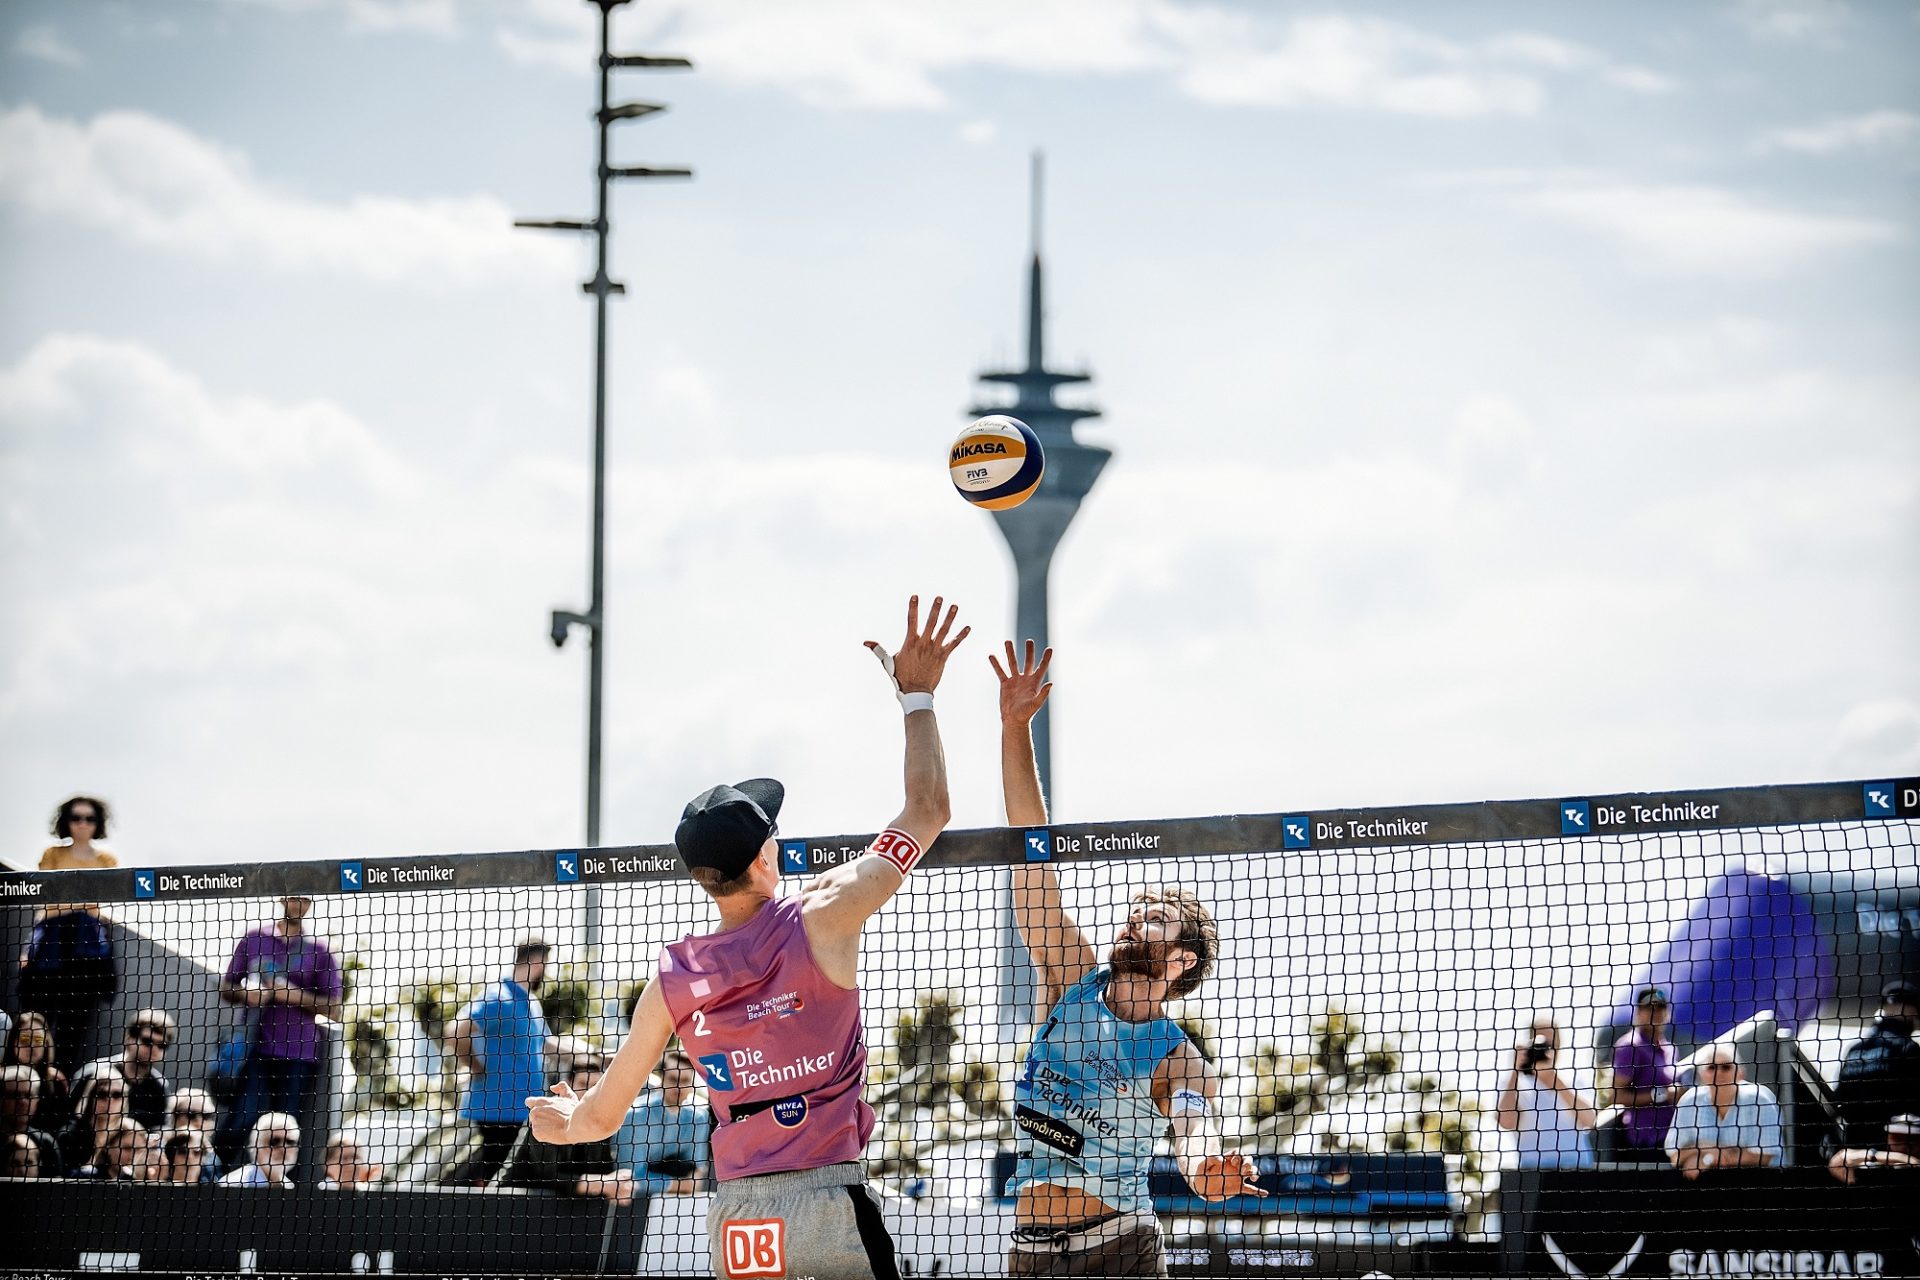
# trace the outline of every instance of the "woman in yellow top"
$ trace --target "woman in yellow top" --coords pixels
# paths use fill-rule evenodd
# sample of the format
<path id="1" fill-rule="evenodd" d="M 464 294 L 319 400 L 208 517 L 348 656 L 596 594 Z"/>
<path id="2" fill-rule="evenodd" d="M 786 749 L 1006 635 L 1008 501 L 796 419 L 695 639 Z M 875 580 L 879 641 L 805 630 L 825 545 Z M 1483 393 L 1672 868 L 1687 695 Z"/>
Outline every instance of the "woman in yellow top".
<path id="1" fill-rule="evenodd" d="M 111 852 L 94 847 L 93 840 L 106 837 L 109 814 L 106 802 L 88 796 L 75 796 L 65 801 L 56 813 L 52 834 L 66 842 L 49 847 L 42 853 L 39 870 L 86 870 L 118 867 L 118 860 Z"/>
<path id="2" fill-rule="evenodd" d="M 119 988 L 110 930 L 95 903 L 77 903 L 44 909 L 20 957 L 17 993 L 21 1008 L 41 1012 L 52 1026 L 58 1065 L 69 1074 L 94 1055 L 93 1033 L 101 1007 L 111 1002 Z M 117 857 L 92 843 L 106 836 L 110 813 L 105 802 L 91 796 L 75 796 L 60 804 L 53 825 L 53 834 L 64 842 L 45 849 L 39 864 L 41 870 L 86 870 L 118 867 Z"/>

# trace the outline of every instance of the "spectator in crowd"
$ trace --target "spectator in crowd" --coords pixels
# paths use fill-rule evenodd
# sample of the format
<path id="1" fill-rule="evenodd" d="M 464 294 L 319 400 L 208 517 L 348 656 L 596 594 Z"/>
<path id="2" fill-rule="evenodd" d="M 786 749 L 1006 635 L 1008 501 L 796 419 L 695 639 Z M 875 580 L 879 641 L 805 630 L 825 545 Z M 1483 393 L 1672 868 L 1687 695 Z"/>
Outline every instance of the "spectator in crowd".
<path id="1" fill-rule="evenodd" d="M 75 1086 L 83 1089 L 89 1080 L 105 1072 L 116 1071 L 130 1086 L 129 1115 L 151 1130 L 166 1123 L 172 1092 L 171 1084 L 158 1066 L 170 1048 L 175 1035 L 175 1020 L 167 1011 L 157 1008 L 142 1008 L 129 1020 L 122 1052 L 89 1062 L 75 1075 Z"/>
<path id="2" fill-rule="evenodd" d="M 381 1165 L 366 1160 L 358 1140 L 350 1135 L 335 1133 L 327 1141 L 324 1152 L 324 1176 L 317 1185 L 322 1190 L 362 1189 L 378 1181 L 382 1173 Z"/>
<path id="3" fill-rule="evenodd" d="M 22 1135 L 32 1141 L 38 1152 L 38 1165 L 51 1175 L 60 1171 L 60 1150 L 54 1138 L 35 1124 L 40 1085 L 39 1077 L 25 1065 L 11 1064 L 0 1069 L 0 1134 L 9 1141 Z"/>
<path id="4" fill-rule="evenodd" d="M 13 1033 L 14 1022 L 10 1014 L 5 1009 L 0 1009 L 0 1045 L 10 1045 Z"/>
<path id="5" fill-rule="evenodd" d="M 535 1140 L 529 1128 L 516 1147 L 500 1178 L 500 1186 L 540 1188 L 571 1196 L 598 1196 L 621 1206 L 631 1203 L 637 1187 L 631 1171 L 617 1164 L 612 1137 L 578 1144 L 552 1145 Z M 582 1056 L 574 1060 L 566 1081 L 577 1094 L 582 1094 L 599 1080 L 604 1071 L 604 1060 Z"/>
<path id="6" fill-rule="evenodd" d="M 169 1111 L 168 1126 L 170 1133 L 191 1132 L 200 1135 L 202 1141 L 197 1145 L 203 1153 L 203 1166 L 199 1181 L 213 1183 L 226 1171 L 212 1145 L 218 1111 L 212 1097 L 205 1089 L 184 1086 L 175 1092 Z"/>
<path id="7" fill-rule="evenodd" d="M 502 1167 L 527 1116 L 526 1098 L 546 1093 L 542 1061 L 550 1037 L 537 994 L 543 984 L 551 948 L 543 938 L 526 937 L 517 944 L 511 972 L 490 986 L 458 1014 L 445 1033 L 448 1050 L 468 1072 L 468 1085 L 458 1114 L 478 1131 L 481 1145 L 445 1179 L 445 1185 L 486 1185 Z"/>
<path id="8" fill-rule="evenodd" d="M 340 967 L 324 940 L 313 935 L 303 924 L 313 901 L 304 895 L 281 898 L 282 914 L 278 921 L 249 931 L 236 947 L 219 989 L 223 1000 L 258 1010 L 258 1020 L 238 1084 L 235 1103 L 215 1135 L 215 1148 L 229 1165 L 238 1162 L 243 1142 L 264 1111 L 297 1115 L 304 1109 L 324 1044 L 317 1020 L 340 1018 L 344 989 Z"/>
<path id="9" fill-rule="evenodd" d="M 251 1161 L 221 1178 L 218 1185 L 232 1187 L 269 1187 L 290 1188 L 294 1185 L 289 1173 L 297 1158 L 301 1134 L 298 1124 L 292 1115 L 280 1112 L 266 1112 L 252 1126 L 249 1143 Z"/>
<path id="10" fill-rule="evenodd" d="M 1833 1155 L 1828 1166 L 1830 1173 L 1842 1183 L 1870 1182 L 1885 1178 L 1920 1179 L 1920 1114 L 1902 1114 L 1890 1118 L 1882 1128 L 1883 1149 L 1847 1147 Z"/>
<path id="11" fill-rule="evenodd" d="M 63 1176 L 76 1176 L 79 1170 L 97 1166 L 102 1149 L 127 1117 L 126 1111 L 131 1088 L 115 1071 L 94 1076 L 76 1095 L 75 1115 L 57 1137 L 61 1159 L 59 1172 Z"/>
<path id="12" fill-rule="evenodd" d="M 51 1166 L 46 1163 L 42 1149 L 26 1134 L 14 1134 L 0 1140 L 0 1157 L 5 1161 L 0 1166 L 0 1177 L 19 1178 L 36 1178 L 44 1176 L 56 1176 Z"/>
<path id="13" fill-rule="evenodd" d="M 52 1024 L 60 1069 L 70 1074 L 89 1052 L 99 1011 L 118 994 L 118 978 L 110 932 L 96 904 L 84 903 L 48 908 L 35 923 L 19 962 L 17 996 L 21 1008 L 42 1012 Z M 85 870 L 117 867 L 115 855 L 94 845 L 94 840 L 106 838 L 110 814 L 104 801 L 88 796 L 73 796 L 59 806 L 52 826 L 53 834 L 63 842 L 45 849 L 39 863 L 40 870 Z"/>
<path id="14" fill-rule="evenodd" d="M 40 1082 L 38 1116 L 41 1128 L 49 1132 L 57 1132 L 69 1117 L 71 1110 L 71 1093 L 68 1077 L 54 1065 L 54 1042 L 50 1025 L 43 1015 L 30 1011 L 22 1014 L 15 1026 L 6 1048 L 5 1063 L 23 1065 L 33 1070 Z"/>
<path id="15" fill-rule="evenodd" d="M 1714 1044 L 1696 1069 L 1701 1083 L 1680 1098 L 1664 1145 L 1668 1156 L 1685 1177 L 1693 1180 L 1706 1170 L 1734 1167 L 1770 1167 L 1784 1160 L 1783 1134 L 1780 1110 L 1772 1093 L 1763 1086 L 1747 1083 L 1732 1047 Z"/>
<path id="16" fill-rule="evenodd" d="M 1893 1115 L 1920 1111 L 1920 1045 L 1913 1040 L 1916 1016 L 1920 1014 L 1920 989 L 1901 979 L 1885 985 L 1874 1029 L 1849 1049 L 1840 1068 L 1834 1093 L 1843 1126 L 1844 1145 L 1849 1148 L 1870 1149 L 1885 1147 L 1882 1130 Z"/>
<path id="17" fill-rule="evenodd" d="M 1669 997 L 1663 987 L 1649 986 L 1636 993 L 1633 1028 L 1616 1042 L 1613 1055 L 1613 1100 L 1623 1111 L 1623 1159 L 1659 1158 L 1674 1113 L 1678 1075 L 1675 1047 L 1665 1034 L 1672 1015 Z"/>
<path id="18" fill-rule="evenodd" d="M 686 1194 L 698 1191 L 708 1157 L 709 1117 L 706 1107 L 694 1101 L 696 1077 L 693 1061 L 682 1047 L 668 1047 L 661 1060 L 658 1089 L 645 1090 L 630 1108 L 620 1130 L 613 1138 L 618 1165 L 632 1173 L 642 1188 L 653 1193 Z"/>
<path id="19" fill-rule="evenodd" d="M 213 1158 L 210 1141 L 204 1133 L 193 1129 L 173 1129 L 163 1133 L 159 1139 L 160 1162 L 160 1180 L 170 1183 L 192 1185 L 211 1181 L 207 1174 L 207 1162 Z"/>
<path id="20" fill-rule="evenodd" d="M 113 1126 L 90 1164 L 72 1171 L 71 1177 L 109 1181 L 127 1181 L 137 1179 L 151 1145 L 151 1139 L 146 1129 L 130 1117 L 123 1117 Z"/>
<path id="21" fill-rule="evenodd" d="M 1592 1167 L 1595 1160 L 1588 1136 L 1597 1122 L 1597 1109 L 1588 1095 L 1577 1089 L 1557 1059 L 1562 1035 L 1552 1017 L 1536 1016 L 1531 1022 L 1527 1038 L 1515 1048 L 1513 1064 L 1497 1103 L 1496 1118 L 1500 1128 L 1516 1134 L 1516 1164 L 1520 1169 Z"/>
<path id="22" fill-rule="evenodd" d="M 62 843 L 45 848 L 38 864 L 38 870 L 90 870 L 115 868 L 120 864 L 113 853 L 95 846 L 93 841 L 107 838 L 110 812 L 104 800 L 78 794 L 66 800 L 58 807 L 51 831 Z"/>

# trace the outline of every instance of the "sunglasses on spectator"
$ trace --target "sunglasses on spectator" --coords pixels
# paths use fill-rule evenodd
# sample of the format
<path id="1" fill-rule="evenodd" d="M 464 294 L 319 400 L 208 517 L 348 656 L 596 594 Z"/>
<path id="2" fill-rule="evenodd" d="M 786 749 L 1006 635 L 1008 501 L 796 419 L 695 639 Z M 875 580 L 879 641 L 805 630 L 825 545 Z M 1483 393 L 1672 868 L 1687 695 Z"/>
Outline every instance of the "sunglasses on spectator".
<path id="1" fill-rule="evenodd" d="M 90 812 L 76 812 L 69 815 L 68 824 L 83 823 L 97 825 L 97 816 Z"/>
<path id="2" fill-rule="evenodd" d="M 279 1135 L 275 1135 L 264 1139 L 262 1145 L 269 1149 L 289 1149 L 298 1147 L 298 1139 Z"/>

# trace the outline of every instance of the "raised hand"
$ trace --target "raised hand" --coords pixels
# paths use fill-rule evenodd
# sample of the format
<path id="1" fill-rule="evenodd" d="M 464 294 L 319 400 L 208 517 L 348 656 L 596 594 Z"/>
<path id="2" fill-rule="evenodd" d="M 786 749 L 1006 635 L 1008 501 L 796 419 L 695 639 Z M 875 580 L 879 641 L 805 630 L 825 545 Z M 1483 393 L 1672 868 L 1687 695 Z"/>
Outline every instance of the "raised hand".
<path id="1" fill-rule="evenodd" d="M 889 654 L 877 641 L 864 642 L 893 678 L 899 693 L 933 692 L 941 679 L 949 656 L 970 633 L 970 627 L 963 627 L 949 639 L 949 634 L 957 615 L 957 606 L 948 606 L 942 617 L 943 597 L 935 597 L 924 628 L 919 622 L 919 596 L 910 597 L 907 616 L 907 634 L 898 652 Z"/>
<path id="2" fill-rule="evenodd" d="M 1017 659 L 1013 640 L 1006 641 L 1007 666 L 1004 671 L 996 655 L 988 654 L 989 661 L 1000 683 L 999 694 L 1000 715 L 1003 722 L 1015 724 L 1027 724 L 1047 700 L 1053 685 L 1044 678 L 1054 653 L 1049 646 L 1035 662 L 1035 642 L 1030 639 L 1025 642 L 1024 664 Z"/>
<path id="3" fill-rule="evenodd" d="M 532 1096 L 525 1099 L 533 1136 L 539 1141 L 559 1145 L 568 1143 L 568 1130 L 572 1114 L 579 1104 L 580 1099 L 565 1081 L 550 1086 L 553 1097 Z"/>
<path id="4" fill-rule="evenodd" d="M 1255 1185 L 1259 1172 L 1251 1159 L 1237 1150 L 1231 1150 L 1219 1155 L 1206 1156 L 1201 1162 L 1199 1169 L 1189 1182 L 1196 1194 L 1209 1201 L 1220 1201 L 1236 1195 L 1253 1195 L 1265 1197 L 1267 1193 Z"/>

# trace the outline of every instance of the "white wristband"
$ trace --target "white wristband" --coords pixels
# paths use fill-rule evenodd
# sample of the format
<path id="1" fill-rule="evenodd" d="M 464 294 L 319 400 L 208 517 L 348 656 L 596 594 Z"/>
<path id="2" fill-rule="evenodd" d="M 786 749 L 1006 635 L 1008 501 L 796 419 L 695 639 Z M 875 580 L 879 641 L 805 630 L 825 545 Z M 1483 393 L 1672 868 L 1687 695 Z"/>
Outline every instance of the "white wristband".
<path id="1" fill-rule="evenodd" d="M 910 714 L 917 711 L 932 711 L 934 704 L 934 695 L 930 692 L 912 692 L 899 694 L 899 698 L 904 714 Z"/>

